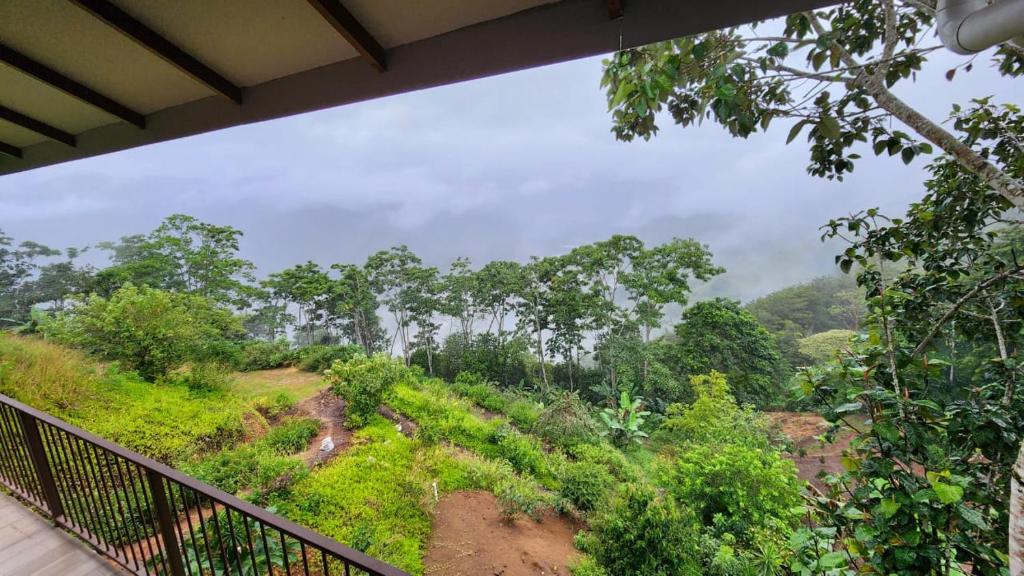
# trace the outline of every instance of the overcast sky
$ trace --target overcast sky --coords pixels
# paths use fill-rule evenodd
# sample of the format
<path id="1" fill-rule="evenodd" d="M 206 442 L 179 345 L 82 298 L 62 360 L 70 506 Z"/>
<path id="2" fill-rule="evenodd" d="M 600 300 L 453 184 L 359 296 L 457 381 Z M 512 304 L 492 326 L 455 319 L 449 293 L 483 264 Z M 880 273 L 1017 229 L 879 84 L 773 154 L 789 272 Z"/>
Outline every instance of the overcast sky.
<path id="1" fill-rule="evenodd" d="M 908 167 L 895 158 L 875 159 L 866 148 L 855 172 L 841 184 L 806 175 L 807 152 L 804 144 L 783 145 L 788 127 L 776 124 L 770 133 L 743 140 L 731 138 L 715 124 L 683 130 L 664 118 L 661 135 L 650 142 L 618 143 L 611 134 L 604 94 L 599 88 L 600 59 L 587 59 L 202 135 L 0 178 L 0 227 L 18 240 L 33 239 L 56 247 L 83 246 L 153 229 L 164 216 L 178 212 L 244 230 L 242 251 L 264 274 L 310 259 L 322 263 L 361 262 L 373 251 L 404 242 L 431 264 L 444 266 L 458 255 L 470 256 L 476 262 L 561 253 L 573 246 L 625 232 L 655 244 L 677 235 L 707 243 L 727 273 L 698 292 L 745 299 L 834 270 L 833 256 L 840 247 L 820 244 L 818 228 L 830 218 L 877 205 L 894 214 L 921 195 L 922 160 Z M 950 84 L 942 75 L 953 59 L 939 54 L 915 83 L 900 90 L 901 95 L 934 118 L 946 118 L 951 102 L 994 93 L 999 101 L 1021 102 L 1021 92 L 982 63 Z"/>

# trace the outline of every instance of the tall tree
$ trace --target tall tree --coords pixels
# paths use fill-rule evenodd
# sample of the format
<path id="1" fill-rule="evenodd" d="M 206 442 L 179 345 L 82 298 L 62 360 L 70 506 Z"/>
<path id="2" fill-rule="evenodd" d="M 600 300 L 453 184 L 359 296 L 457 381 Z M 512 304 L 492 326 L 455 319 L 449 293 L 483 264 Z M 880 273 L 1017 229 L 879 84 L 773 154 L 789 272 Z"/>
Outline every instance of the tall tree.
<path id="1" fill-rule="evenodd" d="M 37 276 L 26 289 L 32 304 L 46 304 L 54 311 L 59 312 L 64 310 L 69 296 L 89 293 L 92 286 L 95 272 L 92 266 L 82 266 L 76 265 L 75 260 L 85 251 L 74 248 L 69 248 L 64 251 L 66 259 L 62 261 L 53 262 L 39 267 Z"/>
<path id="2" fill-rule="evenodd" d="M 550 329 L 552 322 L 551 316 L 552 310 L 550 301 L 551 291 L 551 280 L 559 268 L 559 261 L 555 258 L 542 258 L 532 257 L 530 262 L 522 268 L 522 281 L 519 286 L 516 303 L 516 319 L 519 330 L 526 334 L 530 334 L 531 345 L 538 360 L 543 384 L 546 389 L 550 386 L 546 365 L 548 358 L 544 337 L 545 332 Z"/>
<path id="3" fill-rule="evenodd" d="M 320 328 L 326 331 L 325 313 L 325 305 L 331 281 L 327 273 L 316 263 L 309 261 L 304 264 L 297 265 L 271 275 L 261 284 L 275 298 L 293 304 L 297 307 L 296 325 L 299 341 L 307 345 L 314 343 L 316 338 L 317 323 L 320 322 Z"/>
<path id="4" fill-rule="evenodd" d="M 657 132 L 656 114 L 666 108 L 676 123 L 686 127 L 708 119 L 721 125 L 734 136 L 743 137 L 768 129 L 775 119 L 792 120 L 787 141 L 792 141 L 807 128 L 811 155 L 809 173 L 836 179 L 851 171 L 860 155 L 854 151 L 859 142 L 870 142 L 874 154 L 899 155 L 907 163 L 936 146 L 1020 208 L 1024 205 L 1024 188 L 1019 177 L 1008 174 L 980 148 L 954 134 L 891 91 L 899 82 L 916 77 L 930 53 L 942 48 L 929 38 L 934 26 L 935 0 L 854 0 L 829 9 L 797 13 L 786 18 L 784 24 L 736 27 L 620 52 L 605 62 L 604 83 L 614 118 L 613 131 L 618 139 L 649 138 Z M 1000 73 L 1014 77 L 1024 73 L 1024 50 L 1008 42 L 990 53 Z M 975 56 L 966 56 L 945 75 L 950 80 L 971 70 Z M 893 125 L 893 119 L 909 129 L 917 138 Z"/>
<path id="5" fill-rule="evenodd" d="M 471 262 L 468 258 L 460 257 L 453 261 L 448 272 L 442 277 L 443 287 L 443 298 L 439 303 L 444 313 L 450 316 L 458 322 L 461 332 L 468 338 L 472 337 L 474 323 L 481 312 L 477 298 L 477 274 L 471 269 Z"/>
<path id="6" fill-rule="evenodd" d="M 39 267 L 38 259 L 60 255 L 59 251 L 32 241 L 24 241 L 15 246 L 13 238 L 0 231 L 0 324 L 16 325 L 24 323 L 29 318 L 31 307 L 35 303 L 32 293 L 31 285 Z"/>
<path id="7" fill-rule="evenodd" d="M 828 369 L 806 371 L 806 389 L 830 408 L 824 414 L 837 425 L 855 411 L 866 411 L 871 423 L 851 446 L 843 472 L 833 477 L 823 498 L 812 500 L 818 534 L 832 533 L 821 545 L 836 544 L 843 551 L 840 566 L 852 570 L 877 572 L 954 573 L 959 566 L 970 566 L 976 574 L 1006 574 L 1008 557 L 1007 534 L 1016 535 L 1011 504 L 1017 481 L 1012 471 L 1024 439 L 1024 399 L 1020 393 L 1024 281 L 1024 268 L 1017 258 L 1021 218 L 1011 202 L 953 160 L 945 157 L 931 165 L 926 197 L 911 206 L 904 218 L 888 219 L 874 209 L 828 223 L 827 235 L 847 239 L 852 244 L 838 259 L 843 269 L 859 266 L 858 282 L 868 292 L 870 313 L 863 327 L 869 336 L 861 347 Z M 1024 127 L 1019 115 L 1005 139 L 1019 139 Z M 1000 249 L 1000 234 L 1007 232 L 1018 241 Z M 973 370 L 950 379 L 950 364 Z M 1005 165 L 1012 175 L 1024 165 L 1019 160 Z M 961 343 L 955 351 L 947 344 L 951 340 Z M 871 486 L 877 489 L 848 489 L 853 486 Z M 858 517 L 854 511 L 872 511 Z"/>
<path id="8" fill-rule="evenodd" d="M 472 299 L 489 316 L 488 325 L 488 332 L 494 330 L 500 347 L 504 341 L 506 320 L 515 310 L 517 296 L 522 293 L 522 287 L 525 277 L 522 264 L 512 261 L 498 261 L 487 262 L 475 275 Z"/>
<path id="9" fill-rule="evenodd" d="M 416 326 L 414 348 L 426 349 L 428 373 L 434 376 L 434 366 L 433 361 L 434 351 L 438 346 L 438 337 L 442 325 L 438 315 L 446 309 L 445 292 L 445 283 L 440 277 L 436 268 L 421 267 L 412 271 L 414 281 L 418 288 L 411 295 L 409 306 L 410 319 Z"/>
<path id="10" fill-rule="evenodd" d="M 255 295 L 252 287 L 254 264 L 238 256 L 240 239 L 244 233 L 232 227 L 213 225 L 184 214 L 175 214 L 168 217 L 150 234 L 125 236 L 118 243 L 102 242 L 100 247 L 111 251 L 111 259 L 114 265 L 98 274 L 100 286 L 108 293 L 127 283 L 194 294 L 243 309 Z"/>
<path id="11" fill-rule="evenodd" d="M 418 318 L 422 321 L 422 316 L 415 315 L 425 298 L 424 291 L 434 288 L 425 284 L 425 278 L 436 276 L 437 270 L 422 267 L 422 260 L 404 245 L 373 253 L 367 260 L 365 267 L 371 286 L 383 305 L 391 312 L 396 326 L 396 339 L 400 345 L 407 365 L 411 362 L 413 328 Z"/>
<path id="12" fill-rule="evenodd" d="M 366 271 L 358 266 L 349 264 L 335 264 L 330 267 L 338 273 L 338 277 L 331 283 L 330 310 L 340 319 L 342 334 L 350 341 L 362 347 L 368 356 L 371 356 L 382 348 L 386 335 L 377 314 L 379 304 L 373 291 Z"/>
<path id="13" fill-rule="evenodd" d="M 685 310 L 680 323 L 676 325 L 673 337 L 667 339 L 663 362 L 679 371 L 678 375 L 684 382 L 693 376 L 709 373 L 713 370 L 726 374 L 738 401 L 764 407 L 773 405 L 781 399 L 782 385 L 788 374 L 771 333 L 758 323 L 755 317 L 733 300 L 719 299 L 698 302 Z"/>

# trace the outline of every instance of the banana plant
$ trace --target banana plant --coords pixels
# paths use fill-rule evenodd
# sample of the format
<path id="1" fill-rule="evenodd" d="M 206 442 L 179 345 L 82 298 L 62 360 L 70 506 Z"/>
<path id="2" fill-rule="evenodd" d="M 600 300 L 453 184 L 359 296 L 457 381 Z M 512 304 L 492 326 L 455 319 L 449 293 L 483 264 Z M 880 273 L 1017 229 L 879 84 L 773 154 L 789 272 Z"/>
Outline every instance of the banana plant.
<path id="1" fill-rule="evenodd" d="M 623 446 L 633 442 L 638 442 L 649 435 L 641 429 L 650 412 L 643 410 L 643 397 L 631 398 L 628 391 L 624 390 L 620 392 L 618 406 L 602 410 L 600 417 L 607 429 L 602 432 L 602 436 L 609 436 L 614 444 Z"/>

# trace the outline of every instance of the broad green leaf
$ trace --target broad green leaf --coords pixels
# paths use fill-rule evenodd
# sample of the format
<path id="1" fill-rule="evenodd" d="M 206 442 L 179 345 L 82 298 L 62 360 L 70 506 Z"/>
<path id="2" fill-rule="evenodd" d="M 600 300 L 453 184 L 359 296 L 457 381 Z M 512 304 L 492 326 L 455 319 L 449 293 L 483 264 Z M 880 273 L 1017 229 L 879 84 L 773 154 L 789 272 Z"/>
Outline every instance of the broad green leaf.
<path id="1" fill-rule="evenodd" d="M 824 136 L 832 140 L 838 140 L 841 136 L 841 127 L 838 121 L 835 117 L 828 116 L 822 119 L 819 124 L 819 129 Z"/>
<path id="2" fill-rule="evenodd" d="M 788 144 L 792 142 L 799 134 L 803 128 L 809 121 L 805 119 L 798 122 L 792 127 L 788 135 L 786 142 Z"/>
<path id="3" fill-rule="evenodd" d="M 627 99 L 635 90 L 635 85 L 628 83 L 621 83 L 619 86 L 614 96 L 609 104 L 609 108 L 615 108 Z"/>
<path id="4" fill-rule="evenodd" d="M 890 518 L 898 512 L 901 507 L 901 504 L 891 499 L 880 501 L 879 509 L 883 517 Z"/>
<path id="5" fill-rule="evenodd" d="M 829 552 L 821 557 L 819 561 L 819 568 L 830 569 L 839 567 L 846 563 L 846 555 L 842 552 Z"/>
<path id="6" fill-rule="evenodd" d="M 932 487 L 941 503 L 948 505 L 955 503 L 962 499 L 964 492 L 963 488 L 952 484 L 948 484 L 940 482 L 932 482 Z"/>

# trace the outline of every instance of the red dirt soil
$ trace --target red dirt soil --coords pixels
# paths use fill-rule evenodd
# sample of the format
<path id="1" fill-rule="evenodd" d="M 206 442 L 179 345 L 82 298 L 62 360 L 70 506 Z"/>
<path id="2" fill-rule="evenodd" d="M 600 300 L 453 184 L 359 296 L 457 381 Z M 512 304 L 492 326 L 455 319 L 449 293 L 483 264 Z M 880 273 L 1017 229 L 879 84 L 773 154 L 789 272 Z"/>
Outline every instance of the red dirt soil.
<path id="1" fill-rule="evenodd" d="M 318 394 L 299 403 L 295 408 L 296 412 L 320 419 L 322 423 L 321 431 L 310 443 L 309 447 L 302 456 L 303 460 L 310 468 L 323 464 L 346 449 L 351 444 L 352 432 L 345 425 L 344 408 L 345 404 L 343 399 L 334 393 L 328 388 Z M 332 452 L 325 454 L 320 451 L 320 444 L 326 436 L 331 436 L 336 448 Z"/>
<path id="2" fill-rule="evenodd" d="M 518 520 L 511 525 L 502 522 L 495 496 L 487 492 L 455 492 L 443 498 L 438 504 L 434 518 L 432 532 L 425 561 L 425 575 L 432 576 L 538 576 L 570 575 L 568 564 L 578 553 L 573 546 L 573 539 L 576 529 L 571 522 L 550 512 L 539 523 L 527 518 Z"/>
<path id="3" fill-rule="evenodd" d="M 818 489 L 823 489 L 824 485 L 818 477 L 820 472 L 837 473 L 843 470 L 841 462 L 843 451 L 847 449 L 854 435 L 852 430 L 845 429 L 839 433 L 837 440 L 833 443 L 823 445 L 815 438 L 827 430 L 829 425 L 821 416 L 813 413 L 791 412 L 770 412 L 766 414 L 781 431 L 792 440 L 796 453 L 787 456 L 797 465 L 799 478 L 809 482 Z"/>

